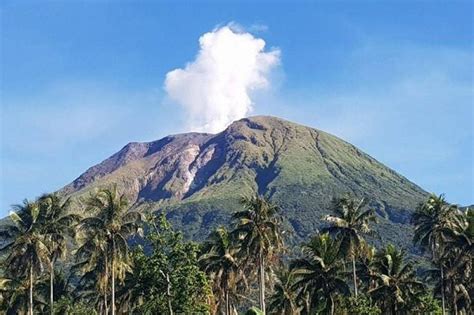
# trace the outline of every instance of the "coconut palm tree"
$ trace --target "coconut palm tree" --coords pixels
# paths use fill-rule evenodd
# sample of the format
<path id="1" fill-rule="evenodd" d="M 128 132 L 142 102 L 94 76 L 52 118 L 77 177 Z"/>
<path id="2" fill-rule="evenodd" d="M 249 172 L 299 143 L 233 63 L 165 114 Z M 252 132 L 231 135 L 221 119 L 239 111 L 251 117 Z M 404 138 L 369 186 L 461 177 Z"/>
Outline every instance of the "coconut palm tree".
<path id="1" fill-rule="evenodd" d="M 357 271 L 358 277 L 361 281 L 363 285 L 365 290 L 368 291 L 375 288 L 376 284 L 373 276 L 374 276 L 376 272 L 375 268 L 376 258 L 377 253 L 376 248 L 364 241 L 361 245 L 359 252 L 359 257 L 356 263 L 357 265 Z"/>
<path id="2" fill-rule="evenodd" d="M 462 225 L 460 213 L 456 206 L 448 204 L 442 195 L 439 196 L 431 195 L 426 202 L 419 205 L 412 217 L 412 222 L 415 226 L 414 243 L 421 246 L 422 249 L 427 250 L 431 253 L 433 262 L 439 265 L 441 287 L 442 309 L 443 315 L 445 314 L 445 303 L 444 268 L 442 258 L 444 254 L 446 242 L 448 241 L 450 231 L 454 230 Z"/>
<path id="3" fill-rule="evenodd" d="M 72 283 L 72 279 L 67 277 L 63 270 L 55 270 L 54 281 L 54 295 L 53 297 L 55 302 L 61 299 L 65 299 L 72 300 L 73 298 L 72 294 L 74 289 Z M 37 284 L 36 286 L 38 294 L 43 297 L 44 301 L 46 302 L 47 298 L 50 294 L 51 290 L 50 285 L 50 277 L 43 277 Z M 57 314 L 60 310 L 56 304 L 52 313 L 56 313 Z"/>
<path id="4" fill-rule="evenodd" d="M 73 228 L 79 221 L 82 216 L 70 212 L 71 199 L 67 199 L 63 202 L 57 194 L 46 194 L 39 198 L 39 202 L 41 217 L 41 228 L 45 243 L 49 249 L 50 255 L 49 260 L 50 264 L 49 268 L 50 276 L 50 311 L 53 315 L 54 306 L 54 286 L 55 264 L 58 259 L 62 259 L 66 258 L 68 237 L 73 234 Z"/>
<path id="5" fill-rule="evenodd" d="M 457 249 L 454 248 L 446 252 L 445 256 L 442 257 L 444 272 L 445 276 L 444 285 L 445 294 L 448 301 L 446 304 L 451 306 L 450 308 L 454 314 L 459 314 L 458 312 L 462 310 L 468 311 L 473 308 L 471 295 L 473 293 L 472 289 L 473 283 L 472 271 L 474 254 L 471 252 L 470 257 L 469 257 Z M 436 289 L 441 289 L 441 282 L 436 285 Z"/>
<path id="6" fill-rule="evenodd" d="M 108 268 L 108 254 L 106 251 L 106 246 L 105 241 L 99 236 L 97 237 L 89 237 L 78 249 L 76 253 L 76 260 L 78 261 L 72 268 L 73 274 L 80 274 L 76 290 L 76 294 L 83 300 L 87 301 L 88 304 L 93 305 L 97 308 L 99 314 L 108 314 L 108 292 L 109 294 L 108 279 L 109 275 Z"/>
<path id="7" fill-rule="evenodd" d="M 246 261 L 257 266 L 258 270 L 259 300 L 260 308 L 265 315 L 265 271 L 271 258 L 281 250 L 283 246 L 281 227 L 281 220 L 277 215 L 279 208 L 264 197 L 257 195 L 250 197 L 243 197 L 241 202 L 245 209 L 232 215 L 235 222 L 235 230 L 232 232 L 239 241 L 241 251 Z"/>
<path id="8" fill-rule="evenodd" d="M 345 280 L 344 263 L 344 254 L 341 240 L 331 238 L 329 233 L 314 235 L 309 242 L 303 245 L 303 258 L 293 260 L 290 264 L 290 269 L 293 273 L 295 277 L 295 281 L 294 288 L 298 290 L 301 298 L 309 297 L 306 307 L 309 314 L 316 309 L 323 309 L 330 314 L 334 314 L 336 294 L 348 295 L 350 291 Z"/>
<path id="9" fill-rule="evenodd" d="M 29 281 L 29 290 L 28 313 L 32 315 L 34 307 L 33 302 L 33 293 L 35 278 L 39 276 L 43 271 L 45 266 L 49 266 L 50 262 L 50 252 L 44 242 L 44 237 L 41 233 L 41 225 L 39 221 L 40 213 L 40 208 L 37 202 L 31 202 L 26 199 L 22 205 L 15 205 L 10 213 L 10 218 L 13 223 L 4 228 L 1 233 L 1 237 L 11 241 L 0 250 L 8 253 L 5 263 L 7 274 L 18 278 L 27 277 Z"/>
<path id="10" fill-rule="evenodd" d="M 396 249 L 393 245 L 388 245 L 387 247 L 376 254 L 374 265 L 375 272 L 372 276 L 376 282 L 377 286 L 373 289 L 369 290 L 369 294 L 378 305 L 384 310 L 385 314 L 398 314 L 401 310 L 410 311 L 407 307 L 414 304 L 413 302 L 426 290 L 423 283 L 417 280 L 413 266 L 411 262 L 405 263 L 405 253 Z"/>
<path id="11" fill-rule="evenodd" d="M 444 292 L 453 312 L 456 314 L 460 311 L 472 308 L 472 295 L 473 289 L 472 272 L 474 252 L 474 213 L 471 209 L 466 211 L 460 211 L 450 228 L 447 228 L 443 230 L 445 244 L 443 254 L 440 258 L 444 271 L 445 276 L 444 283 Z M 437 292 L 441 290 L 441 280 L 436 285 Z"/>
<path id="12" fill-rule="evenodd" d="M 376 221 L 375 210 L 366 208 L 366 201 L 364 198 L 360 199 L 356 199 L 349 197 L 344 197 L 334 201 L 333 211 L 335 215 L 328 215 L 324 218 L 330 225 L 329 227 L 322 230 L 341 238 L 341 247 L 346 256 L 351 258 L 352 262 L 353 283 L 355 296 L 357 297 L 358 293 L 356 269 L 356 259 L 357 251 L 362 243 L 363 241 L 363 234 L 367 234 L 371 231 L 369 223 Z"/>
<path id="13" fill-rule="evenodd" d="M 199 259 L 203 271 L 207 273 L 212 280 L 214 290 L 218 305 L 223 301 L 226 315 L 231 315 L 232 304 L 230 295 L 232 291 L 236 289 L 237 283 L 241 274 L 237 256 L 238 250 L 233 241 L 231 235 L 225 227 L 219 227 L 209 235 L 208 239 L 203 246 L 202 254 Z"/>
<path id="14" fill-rule="evenodd" d="M 133 211 L 128 211 L 128 201 L 124 194 L 119 194 L 115 185 L 110 189 L 101 189 L 87 200 L 87 208 L 89 212 L 96 214 L 82 220 L 79 226 L 81 231 L 85 234 L 85 243 L 89 249 L 82 246 L 84 253 L 95 251 L 96 262 L 103 262 L 104 266 L 104 273 L 108 279 L 108 265 L 110 260 L 111 298 L 111 311 L 112 315 L 116 315 L 115 296 L 115 288 L 116 272 L 118 272 L 119 279 L 123 279 L 127 270 L 127 264 L 129 261 L 128 246 L 127 239 L 134 234 L 142 234 L 141 221 L 142 223 L 142 216 L 139 212 Z M 104 284 L 107 288 L 107 279 Z"/>
<path id="15" fill-rule="evenodd" d="M 273 293 L 270 300 L 269 307 L 270 314 L 281 315 L 290 315 L 299 314 L 299 308 L 297 304 L 297 293 L 294 287 L 295 282 L 295 278 L 294 274 L 284 268 L 276 273 L 277 278 L 273 289 Z"/>
<path id="16" fill-rule="evenodd" d="M 4 279 L 0 280 L 0 314 L 11 315 L 17 315 L 30 314 L 29 293 L 30 282 L 28 278 L 21 279 Z M 38 290 L 38 286 L 35 281 L 35 285 L 33 293 L 33 301 L 34 306 L 33 311 L 42 314 L 45 306 L 43 296 L 41 290 Z"/>

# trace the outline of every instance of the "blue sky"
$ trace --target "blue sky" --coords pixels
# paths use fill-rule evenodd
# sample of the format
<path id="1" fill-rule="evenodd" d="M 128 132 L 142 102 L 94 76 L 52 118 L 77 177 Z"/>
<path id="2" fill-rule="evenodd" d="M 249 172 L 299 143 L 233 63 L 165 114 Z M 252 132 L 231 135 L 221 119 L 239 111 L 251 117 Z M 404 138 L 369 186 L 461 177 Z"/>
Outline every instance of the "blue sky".
<path id="1" fill-rule="evenodd" d="M 60 1 L 48 2 L 7 0 L 1 2 L 1 136 L 0 215 L 6 215 L 11 204 L 57 189 L 70 182 L 88 168 L 116 152 L 128 142 L 156 140 L 168 134 L 186 131 L 184 111 L 165 94 L 164 85 L 166 73 L 193 61 L 199 49 L 198 38 L 216 27 L 233 23 L 265 41 L 267 49 L 279 49 L 280 65 L 273 70 L 270 87 L 252 96 L 254 104 L 253 114 L 268 114 L 278 116 L 331 132 L 352 143 L 429 191 L 446 194 L 448 200 L 462 204 L 474 204 L 473 161 L 473 86 L 474 53 L 473 6 L 472 1 L 395 1 L 245 2 L 213 1 L 209 2 L 95 1 Z"/>

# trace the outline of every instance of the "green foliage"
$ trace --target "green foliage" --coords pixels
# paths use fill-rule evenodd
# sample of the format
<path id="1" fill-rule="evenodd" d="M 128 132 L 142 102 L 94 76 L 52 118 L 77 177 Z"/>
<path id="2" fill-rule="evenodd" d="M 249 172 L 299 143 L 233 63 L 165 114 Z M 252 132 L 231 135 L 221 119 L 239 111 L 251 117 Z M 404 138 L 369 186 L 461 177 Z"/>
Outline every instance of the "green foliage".
<path id="1" fill-rule="evenodd" d="M 238 301 L 237 291 L 239 282 L 245 280 L 242 272 L 238 255 L 239 251 L 232 236 L 227 229 L 223 227 L 219 227 L 211 233 L 202 247 L 199 261 L 203 271 L 207 273 L 211 281 L 217 308 L 226 314 L 230 313 L 232 308 L 234 308 Z"/>
<path id="2" fill-rule="evenodd" d="M 152 223 L 152 228 L 147 238 L 147 253 L 140 247 L 135 250 L 132 255 L 133 269 L 128 273 L 123 286 L 119 292 L 123 292 L 120 299 L 123 305 L 127 305 L 141 314 L 165 314 L 169 312 L 170 303 L 174 313 L 191 314 L 201 314 L 208 313 L 209 307 L 206 303 L 210 293 L 210 288 L 205 273 L 200 270 L 198 262 L 199 246 L 193 242 L 185 241 L 180 233 L 173 231 L 165 217 L 161 216 L 156 224 Z"/>
<path id="3" fill-rule="evenodd" d="M 62 298 L 56 302 L 54 308 L 54 315 L 98 315 L 97 311 L 90 305 L 89 305 L 83 301 L 75 301 L 75 299 L 69 298 Z"/>
<path id="4" fill-rule="evenodd" d="M 14 206 L 15 212 L 10 213 L 12 224 L 5 227 L 0 233 L 3 238 L 10 240 L 0 251 L 8 253 L 4 265 L 6 275 L 12 279 L 22 279 L 18 281 L 19 287 L 24 290 L 17 291 L 18 287 L 14 287 L 8 300 L 14 299 L 16 302 L 6 302 L 9 304 L 13 304 L 17 305 L 18 297 L 24 302 L 18 307 L 22 308 L 27 305 L 31 314 L 35 306 L 35 299 L 33 295 L 33 290 L 35 279 L 41 275 L 42 271 L 50 265 L 51 252 L 47 246 L 47 243 L 42 233 L 44 212 L 37 201 L 31 202 L 25 200 L 23 204 Z M 26 300 L 24 294 L 28 286 L 29 296 Z"/>
<path id="5" fill-rule="evenodd" d="M 433 295 L 428 292 L 426 292 L 421 296 L 420 296 L 410 308 L 412 313 L 415 314 L 420 314 L 441 315 L 442 313 L 441 304 L 440 306 L 440 301 L 434 298 Z"/>
<path id="6" fill-rule="evenodd" d="M 244 209 L 233 214 L 233 218 L 235 223 L 235 227 L 232 233 L 237 241 L 243 261 L 244 268 L 244 272 L 252 272 L 254 268 L 258 270 L 258 281 L 260 309 L 265 310 L 265 290 L 266 280 L 265 271 L 272 266 L 272 262 L 283 249 L 283 237 L 281 223 L 281 219 L 278 206 L 271 202 L 266 198 L 257 194 L 250 197 L 243 197 L 241 202 Z"/>
<path id="7" fill-rule="evenodd" d="M 268 308 L 270 314 L 279 314 L 290 315 L 296 313 L 298 308 L 297 302 L 298 294 L 297 290 L 295 290 L 295 274 L 283 268 L 277 272 L 277 278 L 274 285 L 273 289 L 273 293 L 270 299 Z"/>
<path id="8" fill-rule="evenodd" d="M 429 279 L 433 280 L 435 288 L 433 292 L 441 298 L 442 308 L 449 308 L 454 312 L 468 310 L 472 307 L 474 287 L 472 279 L 473 275 L 472 271 L 473 267 L 474 239 L 473 229 L 474 223 L 472 211 L 461 210 L 456 206 L 446 202 L 443 195 L 439 196 L 431 195 L 426 202 L 420 204 L 413 216 L 412 221 L 415 226 L 415 234 L 413 242 L 431 253 L 432 262 L 437 268 L 428 272 Z"/>
<path id="9" fill-rule="evenodd" d="M 245 314 L 246 315 L 261 315 L 265 314 L 258 308 L 256 307 L 252 307 L 246 311 Z"/>
<path id="10" fill-rule="evenodd" d="M 114 190 L 101 190 L 87 201 L 90 216 L 82 220 L 78 228 L 73 228 L 79 217 L 70 214 L 69 201 L 64 202 L 56 195 L 46 195 L 34 202 L 27 202 L 17 207 L 8 224 L 1 229 L 3 262 L 0 283 L 0 313 L 5 314 L 25 314 L 30 306 L 38 314 L 49 313 L 51 303 L 48 298 L 53 283 L 54 314 L 93 315 L 107 313 L 111 310 L 113 292 L 117 291 L 117 314 L 213 314 L 217 312 L 229 314 L 255 304 L 257 284 L 261 302 L 270 297 L 268 313 L 283 315 L 333 314 L 350 315 L 441 314 L 443 306 L 437 298 L 444 296 L 448 313 L 468 313 L 472 307 L 473 273 L 474 212 L 449 204 L 441 197 L 432 196 L 419 207 L 413 218 L 416 232 L 414 242 L 430 253 L 435 269 L 425 270 L 426 282 L 420 282 L 413 264 L 400 246 L 389 245 L 377 250 L 362 239 L 375 226 L 373 210 L 357 199 L 340 199 L 333 211 L 334 215 L 327 216 L 327 233 L 317 233 L 303 245 L 303 251 L 297 257 L 290 256 L 286 265 L 280 258 L 282 246 L 282 222 L 279 215 L 282 210 L 270 201 L 259 196 L 244 199 L 244 209 L 234 214 L 235 231 L 220 227 L 214 230 L 203 245 L 187 240 L 180 232 L 176 232 L 164 215 L 148 218 L 146 240 L 129 238 L 142 229 L 142 215 L 128 209 L 125 197 Z M 56 268 L 51 263 L 64 257 L 68 246 L 76 245 L 71 241 L 71 234 L 79 235 L 80 246 L 75 252 L 79 262 L 71 267 L 71 261 L 59 261 Z M 350 256 L 361 292 L 358 296 L 350 296 L 349 284 L 351 276 L 347 270 Z M 252 308 L 245 314 L 264 314 L 258 308 Z M 129 243 L 142 243 L 129 252 Z M 115 288 L 110 279 L 118 280 Z M 266 283 L 269 290 L 263 295 Z"/>
<path id="11" fill-rule="evenodd" d="M 417 280 L 413 265 L 409 262 L 405 262 L 405 253 L 399 250 L 392 245 L 388 245 L 387 247 L 377 252 L 373 266 L 372 278 L 376 283 L 376 287 L 369 290 L 369 294 L 379 307 L 380 307 L 390 314 L 396 314 L 402 311 L 412 311 L 412 309 L 418 302 L 420 295 L 426 291 L 424 284 Z"/>
<path id="12" fill-rule="evenodd" d="M 345 280 L 344 263 L 343 259 L 344 255 L 340 239 L 333 239 L 327 233 L 314 235 L 309 242 L 303 245 L 303 257 L 291 261 L 289 267 L 295 278 L 295 282 L 293 288 L 297 293 L 297 297 L 299 305 L 303 306 L 308 313 L 316 311 L 325 312 L 331 312 L 335 306 L 335 298 L 339 295 L 349 295 L 349 288 Z"/>
<path id="13" fill-rule="evenodd" d="M 364 198 L 359 199 L 348 196 L 334 200 L 333 209 L 332 208 L 334 214 L 326 216 L 325 219 L 330 225 L 325 230 L 339 238 L 341 250 L 345 257 L 352 260 L 353 283 L 355 295 L 357 296 L 358 292 L 356 269 L 356 264 L 355 262 L 358 250 L 364 242 L 363 235 L 368 234 L 371 230 L 369 223 L 376 222 L 375 211 L 373 208 L 366 209 L 367 202 Z"/>
<path id="14" fill-rule="evenodd" d="M 106 304 L 108 291 L 108 285 L 110 280 L 111 305 L 112 315 L 115 315 L 115 280 L 123 280 L 125 273 L 130 267 L 128 238 L 137 234 L 142 234 L 142 214 L 135 211 L 129 211 L 128 201 L 125 195 L 118 192 L 116 184 L 110 189 L 102 188 L 88 198 L 86 204 L 90 216 L 82 219 L 79 225 L 79 235 L 82 242 L 76 253 L 76 257 L 84 274 L 81 280 L 89 283 L 96 287 L 103 297 L 104 308 L 107 308 Z"/>
<path id="15" fill-rule="evenodd" d="M 373 304 L 368 296 L 363 294 L 361 294 L 356 297 L 354 296 L 339 296 L 337 302 L 336 314 L 353 315 L 378 315 L 382 314 L 382 310 Z"/>

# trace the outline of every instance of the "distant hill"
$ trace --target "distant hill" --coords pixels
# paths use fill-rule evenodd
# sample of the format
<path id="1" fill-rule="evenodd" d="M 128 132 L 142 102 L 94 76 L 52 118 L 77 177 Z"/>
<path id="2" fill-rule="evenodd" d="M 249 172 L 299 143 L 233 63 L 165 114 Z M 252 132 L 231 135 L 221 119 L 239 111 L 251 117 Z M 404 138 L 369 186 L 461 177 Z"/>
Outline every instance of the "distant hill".
<path id="1" fill-rule="evenodd" d="M 428 197 L 427 192 L 349 143 L 322 131 L 273 117 L 257 116 L 234 121 L 225 131 L 217 134 L 191 133 L 169 136 L 157 141 L 145 143 L 129 143 L 121 150 L 101 163 L 90 168 L 70 184 L 61 189 L 61 194 L 81 198 L 94 189 L 116 183 L 121 190 L 125 192 L 136 209 L 164 211 L 172 222 L 188 236 L 197 239 L 203 239 L 214 226 L 228 223 L 231 213 L 240 207 L 238 201 L 241 196 L 257 192 L 268 196 L 281 207 L 285 223 L 292 232 L 293 240 L 304 240 L 321 227 L 321 219 L 328 211 L 332 198 L 348 193 L 367 197 L 381 215 L 376 234 L 372 240 L 377 243 L 392 243 L 406 247 L 411 247 L 412 228 L 409 224 L 409 218 L 416 205 Z"/>

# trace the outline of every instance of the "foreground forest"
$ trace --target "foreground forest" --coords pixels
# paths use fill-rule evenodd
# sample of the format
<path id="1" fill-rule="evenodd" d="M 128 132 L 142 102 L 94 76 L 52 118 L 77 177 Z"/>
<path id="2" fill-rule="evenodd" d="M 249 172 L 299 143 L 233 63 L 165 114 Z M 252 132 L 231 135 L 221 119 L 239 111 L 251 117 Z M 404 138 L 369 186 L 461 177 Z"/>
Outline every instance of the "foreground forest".
<path id="1" fill-rule="evenodd" d="M 316 231 L 298 248 L 287 248 L 284 241 L 292 237 L 284 228 L 278 206 L 260 195 L 243 197 L 240 211 L 234 213 L 228 228 L 221 226 L 212 231 L 205 242 L 198 243 L 185 239 L 180 232 L 174 230 L 162 212 L 146 213 L 131 211 L 125 196 L 115 187 L 97 190 L 84 202 L 85 208 L 78 210 L 76 201 L 49 194 L 14 207 L 8 223 L 1 227 L 2 261 L 0 284 L 0 312 L 9 314 L 279 314 L 472 314 L 474 291 L 473 268 L 474 211 L 447 203 L 443 197 L 432 195 L 416 209 L 411 218 L 415 231 L 414 244 L 420 251 L 420 257 L 408 257 L 403 250 L 392 245 L 376 249 L 363 239 L 372 234 L 377 224 L 377 215 L 366 200 L 346 195 L 334 200 L 330 215 L 321 218 L 327 223 L 321 231 Z"/>

